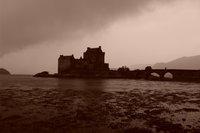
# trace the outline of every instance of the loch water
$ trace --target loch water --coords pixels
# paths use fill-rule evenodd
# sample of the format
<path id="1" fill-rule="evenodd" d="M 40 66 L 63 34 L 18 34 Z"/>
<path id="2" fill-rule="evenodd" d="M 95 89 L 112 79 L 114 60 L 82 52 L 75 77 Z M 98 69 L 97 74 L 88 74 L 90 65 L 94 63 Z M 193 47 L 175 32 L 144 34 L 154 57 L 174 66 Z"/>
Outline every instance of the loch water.
<path id="1" fill-rule="evenodd" d="M 200 83 L 180 82 L 168 82 L 125 79 L 67 79 L 45 78 L 35 78 L 31 76 L 21 75 L 12 75 L 10 76 L 0 76 L 0 131 L 3 132 L 84 132 L 133 132 L 158 132 L 162 131 L 177 132 L 200 132 Z"/>

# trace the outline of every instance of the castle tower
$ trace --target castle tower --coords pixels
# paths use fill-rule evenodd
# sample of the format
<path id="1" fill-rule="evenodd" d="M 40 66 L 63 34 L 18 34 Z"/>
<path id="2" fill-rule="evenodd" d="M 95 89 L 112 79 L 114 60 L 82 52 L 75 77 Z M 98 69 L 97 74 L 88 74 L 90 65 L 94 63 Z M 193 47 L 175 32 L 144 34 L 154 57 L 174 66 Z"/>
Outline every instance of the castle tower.
<path id="1" fill-rule="evenodd" d="M 72 70 L 74 66 L 74 60 L 75 60 L 73 55 L 69 56 L 65 56 L 61 55 L 60 56 L 58 60 L 58 73 L 59 75 L 68 73 L 68 71 L 69 73 L 71 69 Z"/>

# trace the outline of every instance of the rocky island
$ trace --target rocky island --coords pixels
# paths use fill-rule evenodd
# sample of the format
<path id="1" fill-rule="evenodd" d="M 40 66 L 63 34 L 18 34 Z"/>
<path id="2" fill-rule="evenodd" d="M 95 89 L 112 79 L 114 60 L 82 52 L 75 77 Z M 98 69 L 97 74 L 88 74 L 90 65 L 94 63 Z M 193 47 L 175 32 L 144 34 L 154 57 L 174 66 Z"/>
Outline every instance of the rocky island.
<path id="1" fill-rule="evenodd" d="M 200 82 L 200 70 L 177 69 L 169 69 L 165 68 L 161 69 L 152 69 L 152 67 L 151 66 L 147 66 L 144 70 L 129 70 L 129 68 L 125 66 L 120 67 L 116 70 L 111 70 L 108 63 L 105 63 L 105 52 L 102 51 L 101 46 L 100 46 L 96 48 L 92 48 L 88 47 L 86 51 L 86 52 L 83 53 L 83 57 L 81 57 L 77 59 L 72 55 L 67 56 L 61 55 L 60 56 L 58 60 L 58 73 L 54 74 L 50 74 L 46 71 L 44 71 L 33 76 L 36 77 L 45 77 L 66 78 L 120 78 L 139 79 L 155 80 L 168 81 L 196 81 Z M 169 74 L 170 74 L 170 78 L 169 78 L 165 76 Z M 156 74 L 158 76 L 153 76 Z"/>
<path id="2" fill-rule="evenodd" d="M 0 68 L 0 75 L 11 75 L 9 71 L 3 68 Z"/>

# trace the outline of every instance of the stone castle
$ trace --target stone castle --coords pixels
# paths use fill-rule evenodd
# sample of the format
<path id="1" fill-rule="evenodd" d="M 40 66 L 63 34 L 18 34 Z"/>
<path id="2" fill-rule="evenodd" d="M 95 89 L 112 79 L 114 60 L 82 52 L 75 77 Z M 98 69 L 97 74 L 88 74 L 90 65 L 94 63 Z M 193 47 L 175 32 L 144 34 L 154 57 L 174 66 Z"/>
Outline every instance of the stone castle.
<path id="1" fill-rule="evenodd" d="M 105 52 L 102 51 L 101 46 L 97 47 L 99 48 L 92 48 L 88 47 L 86 52 L 84 52 L 83 57 L 84 58 L 80 57 L 80 59 L 75 59 L 73 55 L 67 56 L 60 55 L 59 59 L 58 60 L 58 73 L 59 75 L 72 74 L 95 74 L 104 72 L 109 71 L 109 64 L 107 63 L 105 63 Z"/>
<path id="2" fill-rule="evenodd" d="M 129 70 L 129 68 L 124 66 L 121 67 L 116 70 L 110 70 L 109 68 L 109 64 L 105 62 L 105 54 L 106 53 L 101 50 L 101 46 L 97 47 L 99 48 L 89 48 L 88 46 L 87 50 L 80 59 L 75 59 L 73 55 L 69 56 L 65 56 L 61 55 L 60 56 L 58 60 L 58 73 L 53 74 L 49 74 L 46 70 L 40 73 L 35 74 L 34 77 L 46 77 L 67 78 L 120 78 L 141 79 L 158 80 L 171 81 L 169 80 L 176 81 L 191 81 L 200 82 L 200 70 L 168 69 L 152 69 L 151 66 L 147 66 L 144 70 L 135 69 L 137 70 Z M 166 74 L 171 74 L 172 78 L 170 79 L 165 77 Z M 160 76 L 157 76 L 151 75 L 153 74 L 151 73 L 155 73 Z"/>

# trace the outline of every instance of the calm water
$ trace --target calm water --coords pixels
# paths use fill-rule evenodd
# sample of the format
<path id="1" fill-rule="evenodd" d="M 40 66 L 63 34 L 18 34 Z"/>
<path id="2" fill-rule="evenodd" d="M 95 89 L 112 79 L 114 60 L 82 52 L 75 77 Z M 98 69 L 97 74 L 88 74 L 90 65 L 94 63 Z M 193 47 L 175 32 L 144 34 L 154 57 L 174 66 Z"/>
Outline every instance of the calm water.
<path id="1" fill-rule="evenodd" d="M 0 129 L 4 132 L 59 132 L 90 132 L 97 131 L 102 132 L 109 131 L 124 132 L 133 131 L 144 132 L 149 131 L 153 132 L 166 131 L 181 131 L 179 132 L 188 131 L 192 132 L 196 131 L 200 131 L 200 83 L 167 82 L 123 79 L 64 79 L 42 78 L 36 78 L 29 76 L 0 76 Z"/>

